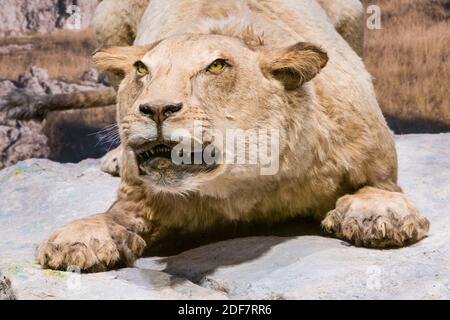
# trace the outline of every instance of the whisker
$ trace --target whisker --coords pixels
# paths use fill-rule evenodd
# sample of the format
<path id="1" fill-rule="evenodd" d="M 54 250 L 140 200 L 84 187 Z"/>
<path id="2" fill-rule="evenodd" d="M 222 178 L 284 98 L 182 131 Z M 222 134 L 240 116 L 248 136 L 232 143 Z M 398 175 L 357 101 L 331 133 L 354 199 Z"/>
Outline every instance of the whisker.
<path id="1" fill-rule="evenodd" d="M 108 125 L 101 129 L 95 132 L 88 134 L 89 136 L 94 135 L 100 134 L 104 132 L 111 132 L 109 131 L 118 129 L 118 125 L 116 124 L 110 124 L 112 125 Z"/>
<path id="2" fill-rule="evenodd" d="M 100 145 L 108 144 L 109 142 L 108 151 L 112 148 L 111 147 L 115 145 L 120 144 L 120 137 L 117 124 L 113 124 L 105 127 L 96 132 L 89 134 L 90 135 L 94 135 L 98 137 L 98 141 L 95 145 L 96 147 Z"/>

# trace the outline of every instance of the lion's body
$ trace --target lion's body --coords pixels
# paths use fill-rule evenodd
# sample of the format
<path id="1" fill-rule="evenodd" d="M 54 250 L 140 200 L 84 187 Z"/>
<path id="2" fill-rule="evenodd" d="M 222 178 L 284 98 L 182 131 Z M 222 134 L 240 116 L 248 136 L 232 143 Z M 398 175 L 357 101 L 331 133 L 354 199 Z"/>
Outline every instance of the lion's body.
<path id="1" fill-rule="evenodd" d="M 128 264 L 141 254 L 146 240 L 148 245 L 155 235 L 174 228 L 193 231 L 232 221 L 262 221 L 270 223 L 294 216 L 311 216 L 322 220 L 324 229 L 358 245 L 377 247 L 401 246 L 422 239 L 428 231 L 428 222 L 418 211 L 397 185 L 397 161 L 394 140 L 377 103 L 370 76 L 359 56 L 337 31 L 356 29 L 346 15 L 329 2 L 322 0 L 323 9 L 316 0 L 245 0 L 151 0 L 140 20 L 133 47 L 101 49 L 93 58 L 98 68 L 115 72 L 123 78 L 118 89 L 118 119 L 122 143 L 121 183 L 116 203 L 105 213 L 74 222 L 57 229 L 39 249 L 38 257 L 42 265 L 59 268 L 71 263 L 88 270 L 104 270 L 124 263 Z M 138 159 L 139 148 L 148 141 L 168 140 L 167 133 L 199 119 L 222 131 L 226 128 L 276 128 L 280 130 L 280 144 L 279 171 L 273 175 L 256 174 L 255 168 L 238 165 L 221 165 L 219 173 L 202 173 L 194 175 L 172 171 L 145 171 Z M 156 127 L 157 120 L 142 108 L 148 101 L 182 101 L 183 109 Z M 219 54 L 232 57 L 232 66 L 216 77 L 202 68 Z M 137 59 L 154 71 L 150 75 L 140 77 L 132 66 Z M 108 246 L 108 252 L 91 244 L 93 238 Z M 343 4 L 356 4 L 353 0 L 341 0 Z M 78 251 L 74 252 L 71 243 L 77 243 Z M 341 21 L 350 21 L 347 27 Z"/>
<path id="2" fill-rule="evenodd" d="M 147 10 L 143 24 L 151 22 L 150 16 L 153 11 L 157 17 L 161 12 L 158 7 L 162 4 L 167 4 L 173 8 L 184 4 L 171 1 L 162 2 L 153 1 L 151 9 L 146 8 L 150 5 L 150 0 L 130 0 L 126 1 L 118 0 L 103 0 L 97 8 L 94 19 L 94 27 L 97 39 L 101 46 L 106 46 L 129 45 L 133 44 L 139 31 L 139 36 L 144 35 L 145 25 L 140 25 L 142 17 Z M 364 27 L 364 14 L 362 5 L 359 0 L 317 0 L 324 10 L 337 31 L 351 46 L 360 56 L 362 54 Z M 209 3 L 202 1 L 193 5 L 192 1 L 188 3 L 188 11 L 182 12 L 182 15 L 194 9 L 194 18 L 199 16 L 197 11 L 200 7 L 215 5 L 213 1 Z M 175 16 L 178 16 L 179 12 L 175 12 Z M 232 14 L 231 10 L 226 14 Z"/>
<path id="3" fill-rule="evenodd" d="M 389 185 L 395 190 L 396 176 L 396 159 L 394 142 L 376 101 L 370 77 L 359 57 L 337 32 L 319 5 L 314 0 L 294 1 L 267 1 L 263 4 L 253 1 L 221 1 L 217 2 L 208 0 L 200 1 L 177 0 L 173 1 L 151 1 L 141 20 L 135 44 L 151 43 L 181 33 L 204 33 L 213 28 L 251 25 L 254 33 L 263 35 L 264 45 L 277 47 L 293 44 L 299 41 L 307 41 L 318 44 L 328 53 L 329 62 L 319 75 L 312 80 L 312 97 L 309 110 L 299 110 L 293 106 L 290 122 L 290 139 L 296 150 L 289 155 L 289 159 L 281 163 L 280 174 L 273 177 L 264 176 L 240 179 L 237 175 L 231 179 L 205 184 L 200 193 L 174 202 L 169 200 L 154 214 L 164 216 L 164 224 L 189 228 L 207 227 L 221 220 L 277 220 L 300 214 L 316 214 L 319 219 L 329 210 L 333 208 L 338 197 L 363 185 Z M 293 92 L 291 99 L 292 104 L 304 105 L 298 99 Z M 304 123 L 304 111 L 309 113 L 308 123 Z M 191 213 L 195 207 L 195 216 Z"/>

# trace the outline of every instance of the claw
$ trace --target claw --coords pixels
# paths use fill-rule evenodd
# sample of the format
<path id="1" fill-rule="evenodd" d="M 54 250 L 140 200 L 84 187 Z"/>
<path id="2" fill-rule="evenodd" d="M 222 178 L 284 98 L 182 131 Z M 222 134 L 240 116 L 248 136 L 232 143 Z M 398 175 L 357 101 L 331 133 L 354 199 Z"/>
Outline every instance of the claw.
<path id="1" fill-rule="evenodd" d="M 386 236 L 386 223 L 384 222 L 382 222 L 380 226 L 381 232 L 382 233 L 382 237 L 385 238 Z"/>

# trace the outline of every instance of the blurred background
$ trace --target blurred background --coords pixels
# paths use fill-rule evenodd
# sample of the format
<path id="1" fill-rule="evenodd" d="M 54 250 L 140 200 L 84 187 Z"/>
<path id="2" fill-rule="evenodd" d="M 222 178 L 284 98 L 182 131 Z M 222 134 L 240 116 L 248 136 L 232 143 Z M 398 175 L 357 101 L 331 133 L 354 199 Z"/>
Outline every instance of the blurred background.
<path id="1" fill-rule="evenodd" d="M 372 75 L 380 105 L 392 130 L 397 134 L 450 132 L 450 0 L 363 0 L 364 6 L 377 5 L 381 10 L 381 29 L 366 30 L 363 59 Z M 12 90 L 19 88 L 30 90 L 40 95 L 64 93 L 105 88 L 108 84 L 91 68 L 91 55 L 97 46 L 90 22 L 98 0 L 0 0 L 2 9 L 0 13 L 0 98 Z M 78 110 L 52 112 L 43 120 L 16 121 L 8 119 L 0 114 L 0 168 L 30 157 L 43 157 L 62 162 L 76 162 L 89 157 L 99 157 L 115 146 L 114 135 L 114 106 Z"/>

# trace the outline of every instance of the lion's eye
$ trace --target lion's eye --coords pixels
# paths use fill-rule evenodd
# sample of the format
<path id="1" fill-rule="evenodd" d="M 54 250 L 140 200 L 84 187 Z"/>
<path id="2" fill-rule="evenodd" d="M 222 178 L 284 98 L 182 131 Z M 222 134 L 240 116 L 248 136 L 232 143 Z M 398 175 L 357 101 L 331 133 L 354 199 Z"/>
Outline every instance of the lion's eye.
<path id="1" fill-rule="evenodd" d="M 226 65 L 226 61 L 222 59 L 217 59 L 208 66 L 207 70 L 211 72 L 215 72 L 216 73 L 221 71 L 224 69 Z"/>
<path id="2" fill-rule="evenodd" d="M 137 74 L 141 76 L 148 74 L 149 72 L 148 68 L 145 65 L 145 64 L 140 61 L 137 61 L 134 65 L 136 69 Z"/>

